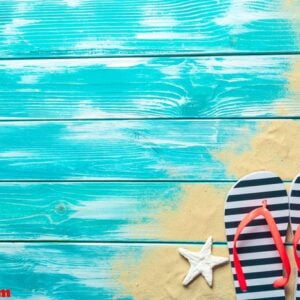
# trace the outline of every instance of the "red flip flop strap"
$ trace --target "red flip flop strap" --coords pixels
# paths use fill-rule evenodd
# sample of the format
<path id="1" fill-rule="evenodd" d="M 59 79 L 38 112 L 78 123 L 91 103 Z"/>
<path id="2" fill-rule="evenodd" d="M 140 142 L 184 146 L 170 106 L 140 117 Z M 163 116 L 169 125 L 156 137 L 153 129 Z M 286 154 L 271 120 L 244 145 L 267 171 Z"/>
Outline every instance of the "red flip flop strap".
<path id="1" fill-rule="evenodd" d="M 285 286 L 288 282 L 291 272 L 291 267 L 290 263 L 284 243 L 283 244 L 282 239 L 277 227 L 277 225 L 269 210 L 264 206 L 263 208 L 264 212 L 265 219 L 266 219 L 268 224 L 275 244 L 280 256 L 283 266 L 284 275 L 273 282 L 273 286 L 276 288 L 281 288 Z"/>
<path id="2" fill-rule="evenodd" d="M 247 286 L 245 278 L 239 258 L 237 250 L 237 242 L 242 231 L 249 223 L 260 215 L 264 216 L 270 229 L 271 234 L 282 261 L 283 267 L 285 271 L 285 276 L 277 279 L 273 282 L 274 287 L 277 288 L 283 287 L 287 284 L 291 271 L 289 259 L 276 224 L 270 212 L 266 207 L 266 203 L 264 200 L 263 206 L 255 209 L 248 213 L 240 223 L 236 231 L 234 239 L 233 248 L 233 256 L 234 264 L 236 271 L 237 278 L 242 291 L 247 291 Z"/>
<path id="3" fill-rule="evenodd" d="M 300 270 L 300 257 L 298 255 L 297 251 L 297 247 L 299 242 L 300 236 L 300 224 L 297 228 L 297 229 L 294 235 L 293 242 L 293 250 L 296 263 L 299 270 Z"/>
<path id="4" fill-rule="evenodd" d="M 257 217 L 262 214 L 262 208 L 258 208 L 253 210 L 245 216 L 238 226 L 234 237 L 233 250 L 233 257 L 234 265 L 236 272 L 236 273 L 240 288 L 243 291 L 247 291 L 247 286 L 245 278 L 239 258 L 237 250 L 237 242 L 241 233 L 246 226 L 253 220 Z"/>

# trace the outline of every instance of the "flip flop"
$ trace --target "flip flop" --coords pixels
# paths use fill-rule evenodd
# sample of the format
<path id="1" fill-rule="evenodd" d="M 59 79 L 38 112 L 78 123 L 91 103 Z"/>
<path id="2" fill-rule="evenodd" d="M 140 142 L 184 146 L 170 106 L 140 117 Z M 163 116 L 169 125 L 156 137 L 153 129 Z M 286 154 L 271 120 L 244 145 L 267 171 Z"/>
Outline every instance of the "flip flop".
<path id="1" fill-rule="evenodd" d="M 281 179 L 272 172 L 264 171 L 253 173 L 244 177 L 235 184 L 229 192 L 225 207 L 225 224 L 227 241 L 229 249 L 232 270 L 236 294 L 236 298 L 240 300 L 260 299 L 285 300 L 285 294 L 284 287 L 288 281 L 291 269 L 284 243 L 285 242 L 289 219 L 289 202 L 287 192 Z"/>
<path id="2" fill-rule="evenodd" d="M 297 272 L 297 278 L 295 286 L 295 299 L 300 300 L 300 261 L 299 252 L 300 248 L 299 244 L 300 236 L 300 184 L 300 174 L 298 174 L 293 181 L 291 185 L 290 194 L 290 221 L 293 234 L 293 248 L 294 256 L 296 263 L 298 271 Z"/>

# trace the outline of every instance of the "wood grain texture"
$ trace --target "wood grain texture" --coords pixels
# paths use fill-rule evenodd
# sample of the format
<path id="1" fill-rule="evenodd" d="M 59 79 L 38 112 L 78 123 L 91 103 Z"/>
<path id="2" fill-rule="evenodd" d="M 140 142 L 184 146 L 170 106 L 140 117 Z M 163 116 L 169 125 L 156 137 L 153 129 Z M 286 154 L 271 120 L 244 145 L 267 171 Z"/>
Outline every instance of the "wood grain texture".
<path id="1" fill-rule="evenodd" d="M 297 25 L 299 13 L 299 5 L 297 1 L 278 0 L 274 1 L 262 0 L 240 1 L 232 0 L 222 1 L 170 0 L 166 1 L 158 0 L 136 1 L 138 0 L 121 1 L 63 0 L 65 1 L 49 0 L 47 2 L 11 0 L 3 0 L 1 4 L 1 18 L 0 57 L 49 57 L 118 55 L 157 54 L 174 53 L 178 54 L 195 53 L 222 53 L 299 51 L 299 29 Z"/>
<path id="2" fill-rule="evenodd" d="M 278 117 L 299 117 L 300 6 L 297 0 L 227 0 L 223 1 L 171 0 L 100 0 L 1 0 L 0 5 L 0 234 L 1 289 L 11 289 L 14 300 L 141 299 L 234 299 L 230 264 L 215 273 L 214 289 L 209 289 L 200 277 L 189 289 L 183 289 L 177 293 L 188 266 L 176 251 L 179 246 L 199 248 L 210 234 L 215 240 L 214 255 L 228 255 L 224 234 L 223 207 L 227 192 L 235 180 L 249 171 L 268 168 L 290 181 L 299 169 L 300 121 L 273 120 Z M 272 120 L 246 120 L 242 118 L 267 118 Z"/>
<path id="3" fill-rule="evenodd" d="M 124 180 L 180 180 L 219 181 L 234 180 L 250 172 L 257 170 L 271 170 L 278 173 L 284 180 L 292 180 L 294 176 L 299 170 L 300 166 L 298 158 L 300 124 L 298 120 L 153 120 L 101 121 L 1 121 L 0 126 L 0 142 L 1 146 L 0 157 L 0 180 L 95 180 L 99 181 Z"/>
<path id="4" fill-rule="evenodd" d="M 232 184 L 214 183 L 195 183 L 191 184 L 171 182 L 169 183 L 142 182 L 138 183 L 0 183 L 0 190 L 1 205 L 0 210 L 0 240 L 48 240 L 115 241 L 205 241 L 208 234 L 213 235 L 216 241 L 225 241 L 223 216 L 224 206 L 226 195 Z M 197 222 L 197 230 L 192 233 L 190 229 Z M 214 221 L 214 227 L 209 226 Z M 194 211 L 193 215 L 189 211 Z"/>
<path id="5" fill-rule="evenodd" d="M 193 251 L 199 250 L 202 245 L 179 244 L 169 245 L 115 244 L 74 243 L 0 243 L 0 257 L 2 268 L 0 275 L 2 289 L 11 289 L 12 299 L 19 300 L 59 300 L 102 299 L 106 300 L 115 299 L 172 299 L 189 299 L 193 300 L 202 299 L 234 299 L 235 292 L 229 263 L 214 270 L 213 288 L 209 287 L 203 278 L 199 277 L 187 288 L 182 287 L 181 283 L 189 267 L 188 263 L 178 255 L 178 247 L 184 247 Z M 228 256 L 227 248 L 219 245 L 214 245 L 212 254 L 220 256 Z M 293 289 L 291 280 L 286 294 L 289 300 L 293 299 Z M 268 267 L 268 262 L 259 268 Z M 150 293 L 151 297 L 147 297 Z"/>
<path id="6" fill-rule="evenodd" d="M 122 258 L 122 252 L 118 246 L 113 246 L 109 247 L 97 245 L 59 244 L 42 244 L 34 243 L 30 244 L 12 243 L 5 243 L 0 245 L 0 258 L 3 265 L 3 270 L 0 274 L 1 282 L 1 286 L 11 290 L 12 295 L 12 299 L 22 300 L 29 299 L 51 300 L 54 299 L 112 299 L 113 288 L 110 288 L 109 281 L 114 279 L 111 270 L 111 258 L 117 254 Z"/>
<path id="7" fill-rule="evenodd" d="M 180 270 L 171 274 L 172 284 L 179 285 L 188 268 L 188 264 L 179 256 L 177 249 L 180 245 L 147 245 L 97 244 L 89 243 L 85 244 L 71 243 L 0 243 L 0 257 L 2 268 L 0 275 L 2 289 L 11 289 L 12 299 L 19 300 L 29 300 L 33 299 L 46 300 L 109 299 L 137 299 L 125 290 L 123 284 L 119 277 L 131 271 L 137 282 L 141 280 L 138 275 L 139 270 L 130 265 L 135 261 L 138 269 L 141 253 L 146 250 L 163 252 L 167 251 L 171 253 L 171 259 L 170 272 L 172 267 L 177 270 L 179 264 Z M 226 282 L 231 282 L 229 264 L 215 273 L 215 285 L 214 290 L 210 289 L 200 277 L 196 284 L 203 284 L 206 293 L 213 294 L 217 291 L 222 295 L 222 279 L 227 278 Z M 214 253 L 219 254 L 228 252 L 222 246 L 214 246 Z M 121 270 L 115 262 L 127 263 L 127 269 Z M 160 266 L 154 264 L 150 272 L 155 274 Z M 195 246 L 191 249 L 199 249 L 202 245 Z M 230 291 L 233 292 L 233 287 L 230 283 Z M 190 248 L 191 245 L 183 245 Z"/>
<path id="8" fill-rule="evenodd" d="M 128 180 L 132 179 L 169 180 L 222 180 L 235 179 L 235 177 L 227 174 L 223 163 L 213 154 L 220 151 L 232 139 L 243 138 L 245 142 L 241 146 L 247 146 L 247 138 L 248 142 L 262 121 L 248 120 L 209 120 L 203 121 L 140 120 L 136 121 L 45 122 L 0 122 L 0 138 L 1 150 L 0 154 L 1 166 L 0 180 L 46 180 L 50 179 L 69 180 Z"/>
<path id="9" fill-rule="evenodd" d="M 156 118 L 204 118 L 259 117 L 298 116 L 300 112 L 300 106 L 297 100 L 300 96 L 300 89 L 293 88 L 288 77 L 289 73 L 300 60 L 299 56 L 239 56 L 235 57 L 177 58 L 135 58 L 46 60 L 0 61 L 0 119 L 71 119 Z"/>

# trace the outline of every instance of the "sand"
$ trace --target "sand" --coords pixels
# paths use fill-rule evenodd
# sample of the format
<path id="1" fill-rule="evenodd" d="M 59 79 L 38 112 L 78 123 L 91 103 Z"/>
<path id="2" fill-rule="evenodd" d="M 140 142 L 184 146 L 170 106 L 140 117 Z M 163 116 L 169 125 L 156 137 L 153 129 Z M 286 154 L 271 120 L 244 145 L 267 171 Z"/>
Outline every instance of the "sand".
<path id="1" fill-rule="evenodd" d="M 300 161 L 299 157 L 300 141 L 300 122 L 291 120 L 279 120 L 275 121 L 266 121 L 261 124 L 257 134 L 250 141 L 250 148 L 245 151 L 236 150 L 240 147 L 240 140 L 233 140 L 227 145 L 223 151 L 214 154 L 216 158 L 222 161 L 226 167 L 228 174 L 239 178 L 253 171 L 268 170 L 277 173 L 281 178 L 290 180 L 300 172 Z"/>
<path id="2" fill-rule="evenodd" d="M 129 225 L 126 231 L 130 233 L 133 238 L 143 238 L 146 236 L 153 240 L 176 241 L 205 241 L 208 236 L 213 236 L 215 241 L 225 241 L 225 235 L 223 218 L 224 212 L 224 200 L 232 184 L 200 184 L 181 184 L 180 189 L 179 200 L 174 201 L 174 205 L 166 204 L 162 204 L 153 212 L 148 213 L 151 222 L 138 225 Z"/>
<path id="3" fill-rule="evenodd" d="M 176 246 L 164 246 L 156 246 L 146 247 L 142 258 L 137 264 L 134 260 L 130 262 L 126 261 L 117 261 L 114 266 L 114 272 L 119 275 L 117 280 L 123 284 L 123 288 L 117 298 L 122 297 L 131 296 L 138 300 L 146 300 L 150 299 L 161 300 L 171 299 L 208 300 L 223 300 L 234 299 L 234 294 L 233 282 L 230 268 L 223 266 L 216 268 L 214 272 L 213 285 L 213 289 L 208 286 L 204 278 L 198 278 L 191 283 L 188 287 L 183 287 L 182 281 L 189 268 L 188 262 L 178 254 Z M 229 256 L 226 247 L 214 247 L 214 254 L 221 256 Z M 192 251 L 198 251 L 201 246 L 194 246 L 192 247 L 186 246 L 186 248 Z M 128 271 L 128 265 L 132 266 Z"/>

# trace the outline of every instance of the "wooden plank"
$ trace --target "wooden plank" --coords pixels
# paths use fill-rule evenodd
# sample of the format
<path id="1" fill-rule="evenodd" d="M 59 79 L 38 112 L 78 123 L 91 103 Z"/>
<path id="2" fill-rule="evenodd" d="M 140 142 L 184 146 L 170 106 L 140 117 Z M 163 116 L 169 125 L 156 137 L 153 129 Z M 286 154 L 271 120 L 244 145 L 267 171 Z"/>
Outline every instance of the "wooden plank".
<path id="1" fill-rule="evenodd" d="M 1 205 L 0 210 L 0 240 L 53 241 L 140 242 L 204 242 L 208 236 L 213 236 L 215 241 L 223 243 L 226 241 L 224 225 L 224 204 L 229 190 L 234 183 L 209 183 L 151 182 L 129 183 L 0 183 L 0 190 Z M 243 232 L 251 230 L 251 226 Z"/>
<path id="2" fill-rule="evenodd" d="M 299 1 L 276 0 L 271 2 L 267 0 L 217 1 L 148 0 L 143 2 L 135 0 L 125 1 L 59 0 L 49 0 L 45 3 L 37 1 L 3 0 L 1 4 L 1 16 L 0 57 L 38 57 L 124 55 L 148 54 L 225 53 L 258 52 L 274 52 L 299 51 Z"/>
<path id="3" fill-rule="evenodd" d="M 0 249 L 1 271 L 0 276 L 2 289 L 10 289 L 12 298 L 17 300 L 36 299 L 44 300 L 57 299 L 138 299 L 135 294 L 141 292 L 129 289 L 131 285 L 139 282 L 143 286 L 149 282 L 144 282 L 141 271 L 145 268 L 141 265 L 149 260 L 143 256 L 145 252 L 162 254 L 169 253 L 168 257 L 164 258 L 165 262 L 153 265 L 148 281 L 152 281 L 155 273 L 164 283 L 168 277 L 172 280 L 167 285 L 175 286 L 189 296 L 189 290 L 183 288 L 181 282 L 188 269 L 188 263 L 179 256 L 177 249 L 180 245 L 144 245 L 80 244 L 72 243 L 68 244 L 48 243 L 0 243 Z M 225 295 L 233 294 L 233 287 L 229 264 L 215 271 L 214 290 L 210 289 L 202 278 L 197 279 L 194 285 L 198 286 L 197 291 L 198 298 L 201 291 L 211 296 L 224 294 L 223 282 L 229 283 Z M 214 246 L 214 255 L 228 255 L 225 247 Z M 161 290 L 160 283 L 156 282 L 155 294 L 165 295 L 165 291 Z M 183 246 L 196 251 L 201 246 L 184 245 Z M 159 269 L 164 269 L 170 273 L 166 278 L 165 272 L 159 276 Z M 193 296 L 188 299 L 200 299 Z M 155 261 L 160 262 L 160 257 Z M 126 267 L 122 264 L 126 263 Z"/>
<path id="4" fill-rule="evenodd" d="M 300 56 L 239 56 L 235 57 L 177 58 L 136 58 L 45 60 L 0 61 L 0 119 L 67 119 L 142 118 L 202 118 L 255 117 L 294 116 L 300 115 L 300 106 L 297 100 L 300 96 L 300 89 L 296 87 L 299 80 L 297 72 L 300 61 Z"/>
<path id="5" fill-rule="evenodd" d="M 224 167 L 222 163 L 213 158 L 212 153 L 221 147 L 233 136 L 238 136 L 244 134 L 243 126 L 250 126 L 251 130 L 255 129 L 258 122 L 238 120 L 211 121 L 140 121 L 55 122 L 4 122 L 0 123 L 1 165 L 2 171 L 0 175 L 0 179 L 5 180 L 41 179 L 82 180 L 154 179 L 204 179 L 213 180 L 233 178 L 224 175 Z"/>
<path id="6" fill-rule="evenodd" d="M 233 180 L 249 172 L 262 169 L 273 170 L 285 179 L 292 180 L 294 175 L 300 170 L 298 157 L 300 122 L 296 120 L 188 120 L 130 120 L 132 121 L 48 122 L 0 122 L 1 165 L 0 180 L 185 180 Z"/>
<path id="7" fill-rule="evenodd" d="M 99 244 L 53 243 L 0 243 L 0 258 L 2 267 L 0 274 L 2 289 L 10 289 L 13 299 L 20 300 L 38 299 L 42 300 L 63 299 L 70 300 L 83 299 L 168 299 L 170 294 L 175 299 L 234 299 L 235 295 L 230 264 L 224 265 L 214 269 L 213 278 L 213 288 L 210 288 L 201 276 L 194 281 L 188 288 L 182 286 L 182 281 L 189 268 L 188 262 L 180 256 L 177 249 L 182 246 L 193 251 L 198 251 L 202 245 L 184 245 L 180 244 L 170 245 Z M 213 255 L 229 257 L 227 247 L 215 245 L 213 249 Z M 291 278 L 287 291 L 287 299 L 293 299 L 294 282 Z M 289 250 L 293 270 L 296 270 L 292 254 Z M 268 261 L 259 267 L 268 269 Z M 270 286 L 274 279 L 270 278 Z M 292 279 L 296 273 L 292 272 Z"/>
<path id="8" fill-rule="evenodd" d="M 225 242 L 225 235 L 223 218 L 225 197 L 233 183 L 224 184 L 220 183 L 185 183 L 134 182 L 130 183 L 0 183 L 0 190 L 1 205 L 0 210 L 0 240 L 49 240 L 114 241 L 205 241 L 208 235 L 213 235 L 216 241 Z M 198 230 L 192 230 L 196 226 Z"/>

